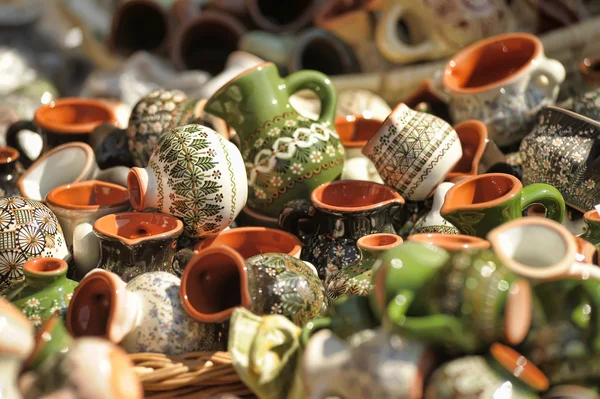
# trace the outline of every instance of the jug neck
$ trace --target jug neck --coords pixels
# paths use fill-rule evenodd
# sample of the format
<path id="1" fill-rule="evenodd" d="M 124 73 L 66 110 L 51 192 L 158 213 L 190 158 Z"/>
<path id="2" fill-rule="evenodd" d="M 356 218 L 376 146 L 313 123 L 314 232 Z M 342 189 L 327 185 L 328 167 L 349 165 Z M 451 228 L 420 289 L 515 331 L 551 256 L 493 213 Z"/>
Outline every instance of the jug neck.
<path id="1" fill-rule="evenodd" d="M 38 258 L 27 261 L 23 267 L 24 275 L 28 286 L 40 288 L 45 287 L 57 281 L 66 280 L 66 275 L 68 267 L 64 260 L 52 258 Z"/>

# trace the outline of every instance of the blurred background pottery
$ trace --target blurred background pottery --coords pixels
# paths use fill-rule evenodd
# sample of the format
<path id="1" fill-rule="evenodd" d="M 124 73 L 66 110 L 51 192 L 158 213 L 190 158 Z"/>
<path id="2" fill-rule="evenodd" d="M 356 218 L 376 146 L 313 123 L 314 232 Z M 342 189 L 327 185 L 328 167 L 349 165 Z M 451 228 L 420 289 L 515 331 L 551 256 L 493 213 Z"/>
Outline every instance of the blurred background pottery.
<path id="1" fill-rule="evenodd" d="M 57 314 L 54 314 L 39 327 L 36 329 L 35 340 L 35 346 L 28 359 L 25 366 L 25 370 L 34 370 L 50 357 L 58 353 L 67 351 L 73 342 L 73 338 L 67 330 L 63 320 L 64 318 Z"/>
<path id="2" fill-rule="evenodd" d="M 217 74 L 202 86 L 199 91 L 199 98 L 209 98 L 217 92 L 220 88 L 245 70 L 250 69 L 264 62 L 264 60 L 258 56 L 246 51 L 232 51 L 229 55 L 224 66 L 220 71 L 221 72 Z M 250 33 L 248 33 L 241 38 L 239 46 L 240 50 L 244 50 L 242 44 L 244 40 Z"/>
<path id="3" fill-rule="evenodd" d="M 490 247 L 490 243 L 483 239 L 476 237 L 459 234 L 429 233 L 418 233 L 416 234 L 411 234 L 407 239 L 408 241 L 412 241 L 430 244 L 441 248 L 449 252 L 455 252 L 476 249 L 487 249 Z"/>
<path id="4" fill-rule="evenodd" d="M 584 216 L 586 227 L 584 233 L 579 236 L 581 238 L 591 243 L 598 248 L 600 245 L 600 216 L 597 210 L 593 209 L 585 213 Z"/>
<path id="5" fill-rule="evenodd" d="M 16 186 L 17 181 L 23 172 L 23 168 L 19 161 L 19 154 L 17 150 L 11 147 L 0 147 L 0 197 L 5 197 L 18 195 L 18 190 Z"/>
<path id="6" fill-rule="evenodd" d="M 381 125 L 381 121 L 374 119 L 366 119 L 360 116 L 349 115 L 347 116 L 337 117 L 335 123 L 336 130 L 345 149 L 346 160 L 344 164 L 344 168 L 342 172 L 341 179 L 346 180 L 361 180 L 372 181 L 378 183 L 383 183 L 381 178 L 374 165 L 367 157 L 362 154 L 362 149 L 368 140 L 374 135 Z"/>
<path id="7" fill-rule="evenodd" d="M 411 234 L 426 233 L 457 234 L 459 234 L 459 230 L 448 221 L 441 216 L 440 211 L 444 203 L 446 194 L 454 185 L 454 183 L 444 182 L 439 184 L 434 193 L 431 209 L 417 220 L 411 230 Z"/>
<path id="8" fill-rule="evenodd" d="M 254 30 L 244 34 L 240 40 L 238 46 L 241 51 L 247 54 L 251 54 L 263 60 L 262 62 L 268 61 L 274 63 L 282 73 L 288 72 L 288 67 L 291 50 L 295 42 L 294 36 L 289 34 L 279 34 L 267 32 L 259 30 Z M 232 78 L 236 75 L 231 75 Z M 222 82 L 222 84 L 227 82 Z M 209 96 L 213 94 L 212 92 Z"/>
<path id="9" fill-rule="evenodd" d="M 281 33 L 288 32 L 295 32 L 309 24 L 313 14 L 320 3 L 316 0 L 302 0 L 291 3 L 282 3 L 278 0 L 247 0 L 246 5 L 248 14 L 252 21 L 259 29 L 271 32 Z"/>
<path id="10" fill-rule="evenodd" d="M 100 258 L 100 247 L 99 240 L 93 232 L 93 223 L 101 217 L 109 214 L 123 212 L 129 209 L 130 205 L 126 187 L 99 181 L 93 180 L 60 186 L 49 192 L 46 198 L 46 204 L 55 214 L 61 225 L 67 245 L 73 254 L 76 267 L 75 276 L 78 280 L 98 265 Z"/>
<path id="11" fill-rule="evenodd" d="M 579 66 L 579 71 L 584 82 L 585 86 L 591 89 L 595 88 L 600 87 L 600 58 L 594 57 L 585 57 L 581 62 Z"/>
<path id="12" fill-rule="evenodd" d="M 132 213 L 108 214 L 96 220 L 93 225 L 93 230 L 100 242 L 100 259 L 96 267 L 111 271 L 115 273 L 126 282 L 137 276 L 145 273 L 162 271 L 176 274 L 172 264 L 176 246 L 176 241 L 183 231 L 183 223 L 178 219 L 169 215 L 158 213 Z"/>
<path id="13" fill-rule="evenodd" d="M 385 100 L 376 94 L 368 90 L 339 90 L 338 101 L 337 116 L 346 116 L 350 115 L 361 116 L 367 119 L 384 120 L 388 117 L 392 110 Z"/>

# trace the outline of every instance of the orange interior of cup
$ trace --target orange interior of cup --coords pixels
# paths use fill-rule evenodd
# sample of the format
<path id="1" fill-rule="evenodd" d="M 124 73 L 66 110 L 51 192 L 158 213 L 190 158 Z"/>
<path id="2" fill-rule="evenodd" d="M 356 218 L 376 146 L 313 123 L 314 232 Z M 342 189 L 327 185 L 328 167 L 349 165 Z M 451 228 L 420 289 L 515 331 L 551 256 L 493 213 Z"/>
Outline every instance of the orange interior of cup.
<path id="1" fill-rule="evenodd" d="M 311 197 L 314 203 L 321 208 L 355 211 L 375 207 L 385 202 L 392 201 L 403 203 L 404 201 L 400 195 L 390 188 L 380 184 L 364 181 L 341 180 L 321 185 L 314 190 Z"/>
<path id="2" fill-rule="evenodd" d="M 200 241 L 195 248 L 197 252 L 203 249 L 216 245 L 226 245 L 235 250 L 245 259 L 261 254 L 270 252 L 285 253 L 295 257 L 301 249 L 301 243 L 299 239 L 293 235 L 281 230 L 261 227 L 242 227 L 228 230 L 223 232 L 217 236 Z"/>
<path id="3" fill-rule="evenodd" d="M 130 243 L 141 238 L 150 237 L 157 237 L 163 235 L 180 233 L 183 228 L 183 223 L 176 218 L 168 215 L 157 213 L 120 213 L 105 216 L 97 220 L 94 224 L 94 229 L 105 236 L 116 238 L 126 243 Z"/>
<path id="4" fill-rule="evenodd" d="M 72 184 L 63 186 L 53 190 L 49 193 L 46 200 L 50 204 L 66 208 L 80 209 L 126 204 L 129 199 L 127 188 L 117 185 L 100 181 L 87 181 L 85 182 Z"/>
<path id="5" fill-rule="evenodd" d="M 367 142 L 377 131 L 381 126 L 382 122 L 375 119 L 369 119 L 358 116 L 349 115 L 336 118 L 335 123 L 336 130 L 344 147 L 355 148 L 362 148 Z"/>
<path id="6" fill-rule="evenodd" d="M 40 107 L 35 114 L 35 121 L 41 128 L 56 132 L 65 133 L 90 133 L 97 126 L 103 123 L 116 123 L 117 119 L 115 113 L 105 104 L 100 101 L 91 99 L 69 98 L 57 100 L 47 105 Z"/>

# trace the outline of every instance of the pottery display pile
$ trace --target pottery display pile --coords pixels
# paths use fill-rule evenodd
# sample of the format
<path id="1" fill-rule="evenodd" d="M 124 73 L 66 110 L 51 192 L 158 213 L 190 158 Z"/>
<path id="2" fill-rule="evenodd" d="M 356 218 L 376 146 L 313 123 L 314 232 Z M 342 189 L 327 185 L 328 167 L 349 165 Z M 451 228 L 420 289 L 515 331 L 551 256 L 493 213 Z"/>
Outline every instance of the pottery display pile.
<path id="1" fill-rule="evenodd" d="M 0 146 L 0 399 L 75 398 L 209 397 L 209 391 L 190 383 L 183 394 L 180 371 L 173 371 L 170 397 L 167 369 L 149 374 L 155 363 L 135 363 L 149 353 L 181 360 L 219 351 L 238 380 L 260 398 L 481 398 L 600 398 L 600 76 L 596 54 L 584 54 L 578 72 L 582 90 L 566 100 L 560 91 L 570 77 L 561 61 L 547 57 L 538 33 L 586 18 L 586 1 L 565 2 L 434 0 L 293 1 L 239 0 L 123 0 L 114 9 L 95 1 L 79 9 L 87 58 L 126 62 L 116 80 L 91 80 L 78 92 L 39 91 L 39 75 L 9 52 L 5 61 L 21 71 L 22 85 L 0 66 L 7 87 L 0 89 L 4 146 Z M 438 71 L 402 102 L 390 105 L 371 91 L 338 89 L 331 76 L 384 70 L 390 66 L 445 59 Z M 36 16 L 25 12 L 31 1 L 18 0 L 0 6 L 33 26 Z M 88 6 L 108 14 L 111 24 L 91 24 Z M 207 362 L 185 376 L 214 367 Z"/>

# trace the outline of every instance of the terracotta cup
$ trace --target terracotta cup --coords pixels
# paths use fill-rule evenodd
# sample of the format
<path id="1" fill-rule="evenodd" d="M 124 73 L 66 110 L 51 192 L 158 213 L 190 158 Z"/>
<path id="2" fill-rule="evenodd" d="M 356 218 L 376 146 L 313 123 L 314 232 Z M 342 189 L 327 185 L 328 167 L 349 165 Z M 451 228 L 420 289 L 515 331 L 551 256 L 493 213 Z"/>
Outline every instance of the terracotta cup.
<path id="1" fill-rule="evenodd" d="M 51 190 L 46 197 L 46 204 L 54 212 L 63 230 L 66 242 L 73 254 L 76 267 L 75 278 L 80 279 L 92 269 L 97 266 L 100 258 L 100 251 L 99 240 L 93 232 L 93 223 L 100 217 L 113 213 L 123 212 L 130 208 L 128 192 L 125 187 L 105 182 L 92 180 L 78 183 L 64 185 Z"/>
<path id="2" fill-rule="evenodd" d="M 419 233 L 408 236 L 407 240 L 426 243 L 439 247 L 452 252 L 473 249 L 486 249 L 490 247 L 490 243 L 483 239 L 476 237 L 459 234 L 424 233 Z"/>
<path id="3" fill-rule="evenodd" d="M 246 5 L 249 16 L 254 24 L 261 30 L 280 33 L 283 32 L 295 32 L 309 24 L 315 11 L 319 4 L 319 0 L 298 0 L 290 2 L 283 2 L 279 0 L 247 0 Z"/>
<path id="4" fill-rule="evenodd" d="M 281 230 L 262 227 L 241 227 L 231 229 L 224 231 L 217 236 L 200 241 L 193 249 L 197 253 L 204 249 L 212 247 L 216 245 L 225 245 L 230 247 L 235 250 L 245 259 L 264 253 L 284 253 L 299 258 L 302 247 L 300 240 L 295 236 Z"/>
<path id="5" fill-rule="evenodd" d="M 89 142 L 91 133 L 95 127 L 103 123 L 117 124 L 118 120 L 114 110 L 101 101 L 81 98 L 62 98 L 41 107 L 36 110 L 33 121 L 25 120 L 16 122 L 9 127 L 6 133 L 6 140 L 8 145 L 18 150 L 21 156 L 21 163 L 28 168 L 35 160 L 30 158 L 23 150 L 27 145 L 22 144 L 18 136 L 22 130 L 28 130 L 39 134 L 44 141 L 43 152 L 48 151 L 56 146 L 70 142 Z"/>
<path id="6" fill-rule="evenodd" d="M 454 185 L 446 194 L 445 200 L 440 212 L 442 216 L 460 230 L 463 234 L 485 238 L 488 232 L 500 225 L 511 220 L 521 218 L 529 206 L 533 204 L 542 204 L 546 209 L 546 217 L 561 222 L 565 214 L 565 202 L 560 192 L 553 187 L 542 183 L 529 185 L 524 187 L 518 179 L 510 175 L 499 173 L 491 173 L 467 178 Z"/>

